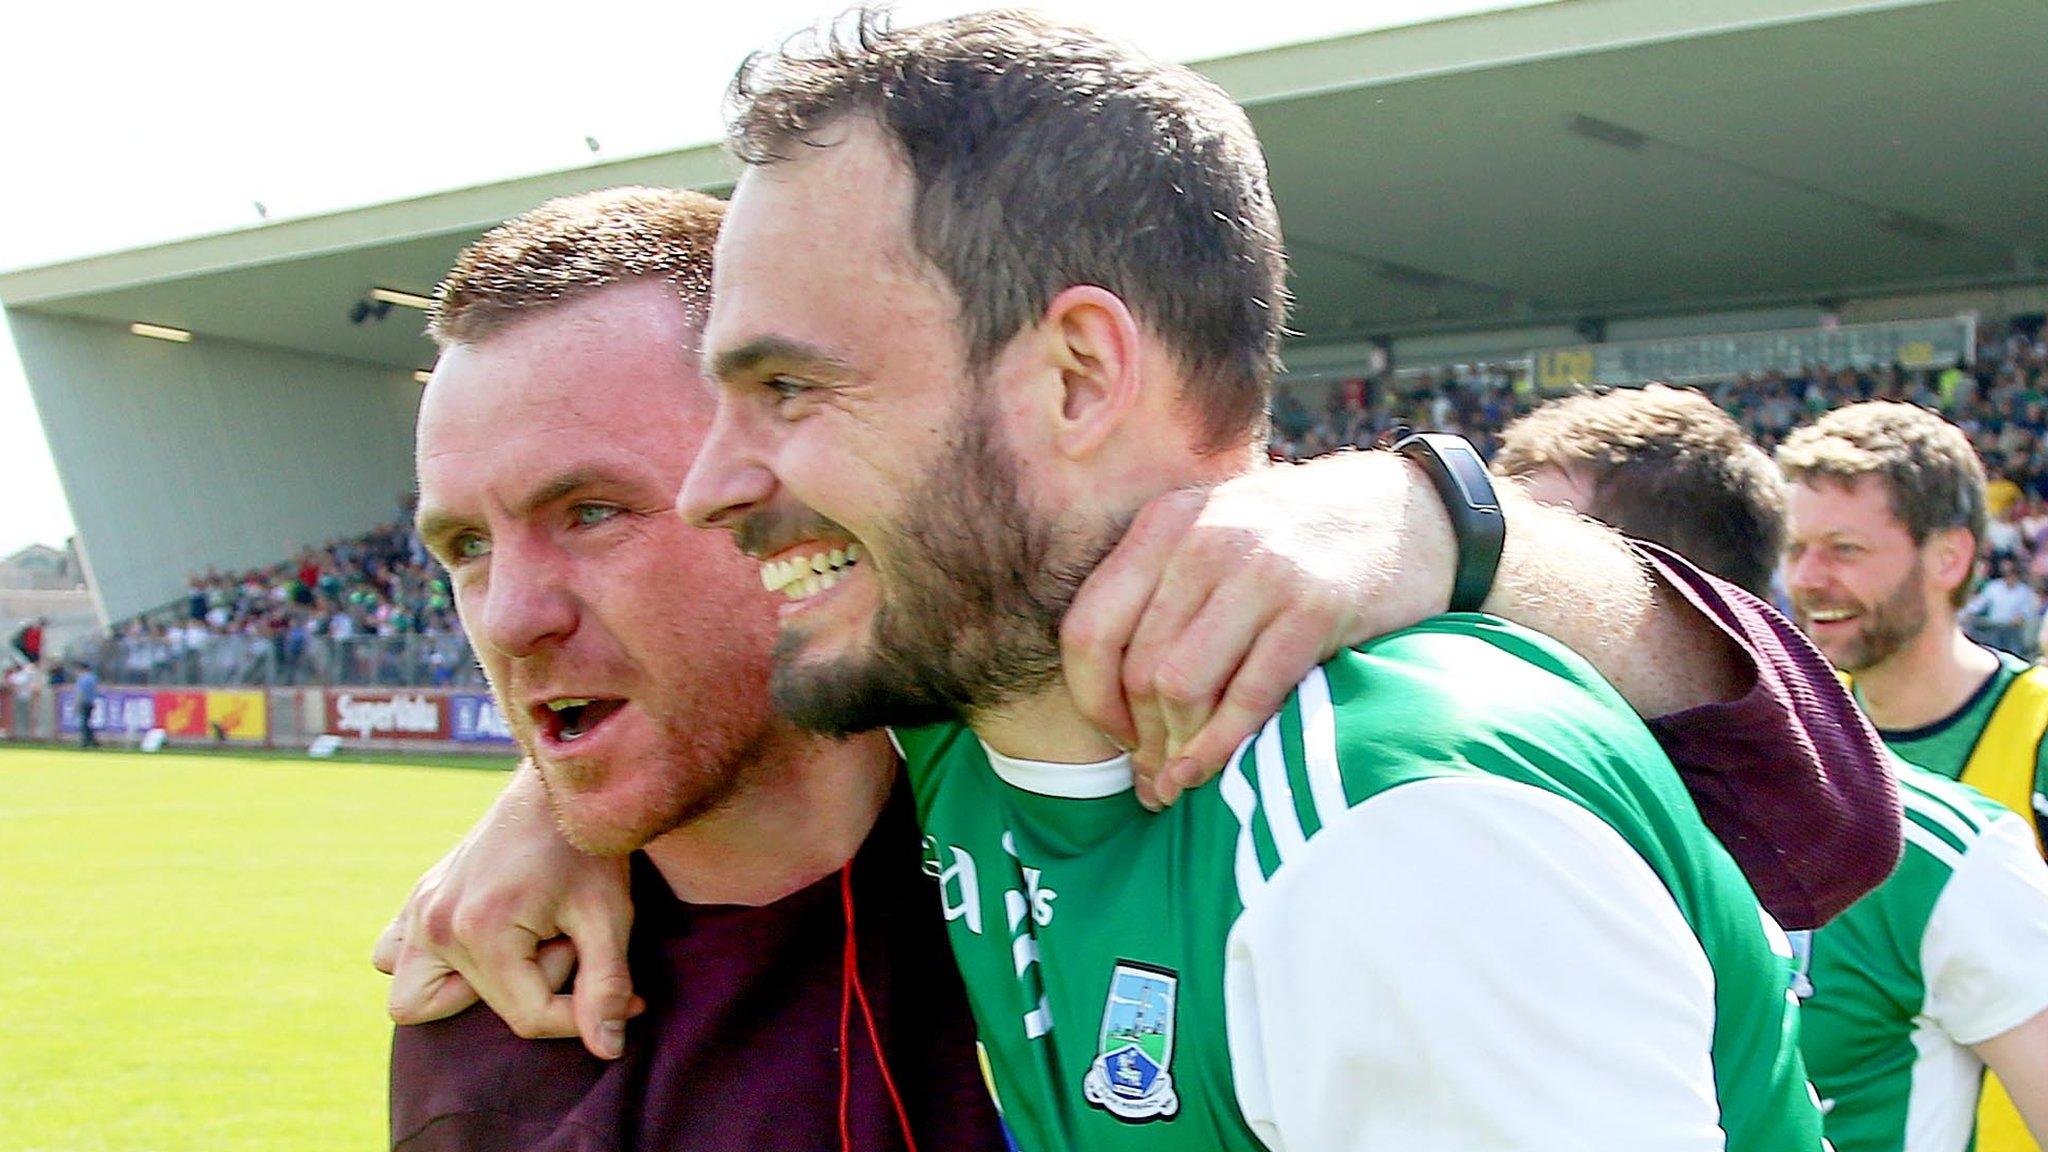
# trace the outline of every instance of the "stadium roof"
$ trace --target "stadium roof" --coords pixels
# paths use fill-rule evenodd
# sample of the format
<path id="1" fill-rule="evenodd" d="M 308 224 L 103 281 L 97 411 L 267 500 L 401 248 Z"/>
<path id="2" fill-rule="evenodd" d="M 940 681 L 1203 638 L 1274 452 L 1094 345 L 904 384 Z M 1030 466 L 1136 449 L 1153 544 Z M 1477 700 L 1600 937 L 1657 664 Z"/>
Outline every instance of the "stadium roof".
<path id="1" fill-rule="evenodd" d="M 2037 0 L 1728 0 L 1710 5 L 1651 0 L 1567 0 L 1275 49 L 1198 64 L 1249 107 L 1268 153 L 1294 263 L 1298 327 L 1307 343 L 1727 309 L 1960 286 L 2039 281 L 2048 273 L 2048 75 L 2038 51 L 2048 40 L 2048 7 Z M 399 367 L 426 366 L 434 355 L 412 312 L 351 324 L 350 312 L 373 286 L 423 294 L 478 231 L 551 195 L 629 182 L 723 188 L 732 171 L 715 144 L 2 274 L 0 302 L 36 312 L 171 325 L 211 336 Z"/>

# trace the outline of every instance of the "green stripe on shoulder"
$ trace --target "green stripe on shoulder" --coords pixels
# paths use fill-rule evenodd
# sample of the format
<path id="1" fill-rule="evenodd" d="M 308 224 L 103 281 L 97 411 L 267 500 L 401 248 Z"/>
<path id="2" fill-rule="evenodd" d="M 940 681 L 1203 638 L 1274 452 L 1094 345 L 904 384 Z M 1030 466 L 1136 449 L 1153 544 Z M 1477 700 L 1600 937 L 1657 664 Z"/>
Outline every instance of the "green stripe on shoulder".
<path id="1" fill-rule="evenodd" d="M 1289 698 L 1278 718 L 1280 741 L 1295 815 L 1305 837 L 1312 838 L 1323 828 L 1323 820 L 1313 800 L 1307 765 L 1301 690 Z"/>
<path id="2" fill-rule="evenodd" d="M 1929 818 L 1946 824 L 1962 826 L 1958 834 L 1973 838 L 1985 827 L 1987 814 L 1973 799 L 1983 799 L 1979 793 L 1965 785 L 1934 776 L 1922 770 L 1900 771 L 1897 776 L 1902 806 L 1927 813 Z"/>
<path id="3" fill-rule="evenodd" d="M 1249 832 L 1261 874 L 1269 880 L 1279 867 L 1280 858 L 1263 800 L 1262 775 L 1269 770 L 1257 753 L 1260 737 L 1253 737 L 1242 756 L 1239 767 L 1254 799 L 1250 814 Z"/>

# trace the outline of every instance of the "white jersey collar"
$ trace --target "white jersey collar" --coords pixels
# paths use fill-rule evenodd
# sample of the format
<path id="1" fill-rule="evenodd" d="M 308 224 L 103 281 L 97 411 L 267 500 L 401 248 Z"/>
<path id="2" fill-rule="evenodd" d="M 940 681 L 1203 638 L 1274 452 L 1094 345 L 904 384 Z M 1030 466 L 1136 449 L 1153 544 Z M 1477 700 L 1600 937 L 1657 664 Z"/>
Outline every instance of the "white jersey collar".
<path id="1" fill-rule="evenodd" d="M 997 776 L 1011 786 L 1041 795 L 1069 799 L 1098 799 L 1116 795 L 1133 787 L 1132 763 L 1128 754 L 1089 764 L 1069 764 L 1019 759 L 1003 755 L 982 741 L 984 753 Z"/>

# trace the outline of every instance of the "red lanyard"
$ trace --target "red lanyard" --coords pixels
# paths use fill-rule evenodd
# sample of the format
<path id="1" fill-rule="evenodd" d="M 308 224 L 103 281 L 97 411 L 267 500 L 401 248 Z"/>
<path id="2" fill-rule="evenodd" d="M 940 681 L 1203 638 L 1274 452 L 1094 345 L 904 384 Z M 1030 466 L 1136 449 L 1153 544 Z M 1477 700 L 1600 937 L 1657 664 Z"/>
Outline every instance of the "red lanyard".
<path id="1" fill-rule="evenodd" d="M 852 872 L 853 864 L 850 859 L 840 870 L 844 933 L 842 965 L 842 998 L 839 1038 L 840 1066 L 839 1103 L 839 1126 L 842 1152 L 854 1152 L 850 1129 L 851 1063 L 850 1045 L 852 1012 L 855 1005 L 859 1007 L 873 1055 L 900 1127 L 907 1152 L 918 1152 L 906 1111 L 890 1070 L 873 1011 L 860 977 Z"/>

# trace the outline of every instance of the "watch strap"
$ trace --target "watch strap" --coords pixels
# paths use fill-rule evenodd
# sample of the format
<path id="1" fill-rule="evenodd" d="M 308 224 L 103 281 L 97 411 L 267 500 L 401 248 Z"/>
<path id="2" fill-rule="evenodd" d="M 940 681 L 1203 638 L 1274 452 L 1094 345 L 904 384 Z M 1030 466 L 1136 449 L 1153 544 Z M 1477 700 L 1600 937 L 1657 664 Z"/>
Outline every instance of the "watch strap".
<path id="1" fill-rule="evenodd" d="M 1457 560 L 1449 606 L 1453 612 L 1478 612 L 1493 587 L 1505 541 L 1505 522 L 1491 477 L 1476 448 L 1460 435 L 1426 432 L 1403 436 L 1392 445 L 1392 450 L 1418 463 L 1437 491 L 1450 520 L 1457 546 Z"/>

